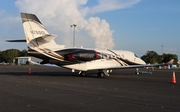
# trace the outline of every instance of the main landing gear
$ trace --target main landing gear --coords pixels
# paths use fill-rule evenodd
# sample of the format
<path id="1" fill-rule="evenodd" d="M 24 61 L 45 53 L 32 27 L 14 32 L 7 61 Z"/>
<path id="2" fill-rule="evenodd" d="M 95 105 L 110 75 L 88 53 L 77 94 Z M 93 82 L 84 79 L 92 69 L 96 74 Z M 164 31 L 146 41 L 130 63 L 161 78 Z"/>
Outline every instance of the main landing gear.
<path id="1" fill-rule="evenodd" d="M 103 78 L 105 77 L 105 74 L 102 72 L 98 72 L 97 76 L 98 74 L 98 77 Z"/>
<path id="2" fill-rule="evenodd" d="M 103 78 L 106 76 L 109 76 L 109 73 L 108 75 L 109 71 L 107 70 L 99 70 L 97 74 L 98 77 Z M 81 71 L 80 70 L 79 75 L 83 77 L 86 76 L 86 71 Z"/>
<path id="3" fill-rule="evenodd" d="M 80 76 L 84 77 L 86 74 L 86 72 L 84 71 L 80 71 L 79 74 Z"/>

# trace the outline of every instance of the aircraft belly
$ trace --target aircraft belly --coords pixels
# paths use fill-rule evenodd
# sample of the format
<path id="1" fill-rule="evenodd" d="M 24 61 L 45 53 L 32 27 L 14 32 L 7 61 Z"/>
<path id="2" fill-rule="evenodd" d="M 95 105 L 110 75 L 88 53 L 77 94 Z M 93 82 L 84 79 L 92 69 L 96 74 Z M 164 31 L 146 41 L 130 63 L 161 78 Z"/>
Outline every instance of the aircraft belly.
<path id="1" fill-rule="evenodd" d="M 120 64 L 116 61 L 112 59 L 107 60 L 105 59 L 98 59 L 100 60 L 90 61 L 92 62 L 87 62 L 87 69 L 90 70 L 100 69 L 113 68 L 121 66 L 121 64 Z"/>
<path id="2" fill-rule="evenodd" d="M 70 69 L 71 69 L 83 71 L 93 70 L 98 69 L 104 69 L 113 68 L 117 67 L 122 66 L 121 64 L 116 61 L 112 59 L 107 60 L 105 59 L 98 59 L 100 60 L 95 60 L 91 61 L 78 64 L 74 64 L 62 66 Z"/>

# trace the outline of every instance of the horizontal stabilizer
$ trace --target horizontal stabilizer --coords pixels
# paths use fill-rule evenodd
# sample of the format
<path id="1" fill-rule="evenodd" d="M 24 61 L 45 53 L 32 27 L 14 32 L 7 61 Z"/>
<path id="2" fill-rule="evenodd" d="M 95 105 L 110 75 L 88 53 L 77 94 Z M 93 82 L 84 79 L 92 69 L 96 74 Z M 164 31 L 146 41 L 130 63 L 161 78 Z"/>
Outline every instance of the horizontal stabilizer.
<path id="1" fill-rule="evenodd" d="M 46 35 L 38 37 L 34 39 L 33 40 L 33 41 L 42 42 L 48 42 L 52 40 L 56 37 L 56 35 L 50 34 L 46 34 Z"/>
<path id="2" fill-rule="evenodd" d="M 24 39 L 20 40 L 6 40 L 6 42 L 26 42 L 26 40 Z"/>

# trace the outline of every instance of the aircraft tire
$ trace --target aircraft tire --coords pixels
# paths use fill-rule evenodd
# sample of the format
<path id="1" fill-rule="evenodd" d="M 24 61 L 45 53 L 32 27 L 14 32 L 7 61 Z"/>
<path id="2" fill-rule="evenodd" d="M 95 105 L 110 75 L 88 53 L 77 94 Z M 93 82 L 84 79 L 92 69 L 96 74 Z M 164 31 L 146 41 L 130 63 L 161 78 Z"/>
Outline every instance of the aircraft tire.
<path id="1" fill-rule="evenodd" d="M 105 77 L 105 74 L 102 72 L 98 72 L 98 77 L 103 78 Z"/>
<path id="2" fill-rule="evenodd" d="M 86 75 L 86 71 L 85 73 L 84 71 L 80 73 L 80 76 L 84 77 Z"/>

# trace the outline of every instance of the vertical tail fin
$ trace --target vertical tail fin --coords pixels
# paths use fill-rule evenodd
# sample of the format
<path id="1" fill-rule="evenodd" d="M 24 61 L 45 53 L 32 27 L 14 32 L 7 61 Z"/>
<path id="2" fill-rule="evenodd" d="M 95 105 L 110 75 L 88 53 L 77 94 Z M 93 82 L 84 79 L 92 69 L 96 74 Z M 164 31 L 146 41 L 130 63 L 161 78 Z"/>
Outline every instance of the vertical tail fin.
<path id="1" fill-rule="evenodd" d="M 25 13 L 21 13 L 22 22 L 24 30 L 24 31 L 26 38 L 27 44 L 29 44 L 29 42 L 39 37 L 43 36 L 47 34 L 49 34 L 40 21 L 36 16 L 37 15 Z M 38 43 L 36 43 L 34 44 L 38 45 Z"/>
<path id="2" fill-rule="evenodd" d="M 54 41 L 54 37 L 55 39 L 56 35 L 49 34 L 45 27 L 43 25 L 37 17 L 36 15 L 32 14 L 25 13 L 21 13 L 22 22 L 27 43 L 30 48 L 35 50 L 37 47 L 40 48 L 46 48 L 50 49 L 57 48 L 61 48 L 65 46 L 61 46 L 57 45 Z"/>

